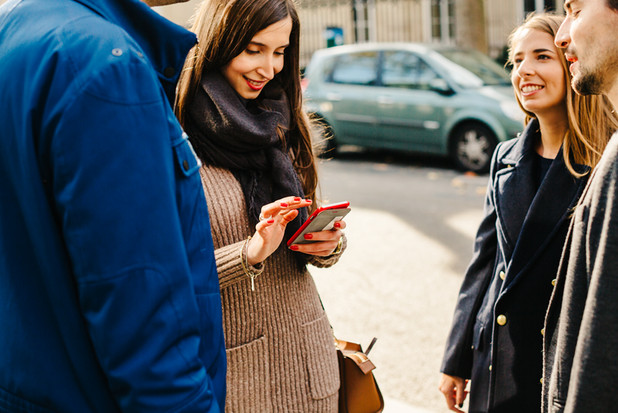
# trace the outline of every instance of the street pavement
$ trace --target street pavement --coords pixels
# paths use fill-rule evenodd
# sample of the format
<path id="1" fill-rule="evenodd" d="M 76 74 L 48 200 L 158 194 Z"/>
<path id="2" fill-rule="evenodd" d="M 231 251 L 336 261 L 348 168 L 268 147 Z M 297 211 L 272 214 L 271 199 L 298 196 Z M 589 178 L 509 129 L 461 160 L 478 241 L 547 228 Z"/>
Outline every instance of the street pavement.
<path id="1" fill-rule="evenodd" d="M 346 218 L 348 246 L 338 264 L 328 269 L 311 269 L 336 336 L 345 340 L 359 342 L 365 348 L 374 336 L 379 338 L 370 355 L 376 365 L 375 376 L 385 397 L 385 413 L 430 413 L 447 411 L 442 395 L 437 391 L 440 363 L 465 265 L 471 256 L 475 231 L 482 217 L 482 206 L 487 177 L 467 176 L 447 168 L 415 167 L 399 164 L 332 161 L 322 165 L 323 193 L 333 201 L 348 200 L 352 201 L 352 210 Z M 421 197 L 418 192 L 421 187 L 427 196 L 423 210 L 438 211 L 438 217 L 419 216 L 417 222 L 414 217 L 404 216 L 387 196 L 394 196 L 386 183 L 399 178 L 403 186 L 395 196 L 404 204 L 413 203 Z M 359 181 L 363 183 L 363 195 L 344 191 Z M 426 222 L 436 219 L 435 232 Z M 436 203 L 452 203 L 446 210 Z M 346 199 L 335 195 L 345 193 Z M 439 194 L 433 200 L 431 193 Z M 465 251 L 457 251 L 465 245 Z M 375 183 L 368 186 L 373 178 Z"/>

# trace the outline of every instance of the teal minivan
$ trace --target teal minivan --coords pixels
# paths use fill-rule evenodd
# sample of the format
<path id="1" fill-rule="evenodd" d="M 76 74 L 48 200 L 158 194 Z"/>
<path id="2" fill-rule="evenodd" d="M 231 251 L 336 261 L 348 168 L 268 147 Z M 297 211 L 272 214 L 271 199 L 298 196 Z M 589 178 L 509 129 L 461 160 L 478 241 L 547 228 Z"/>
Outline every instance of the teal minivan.
<path id="1" fill-rule="evenodd" d="M 324 126 L 330 138 L 326 140 L 326 155 L 334 155 L 339 146 L 347 144 L 370 148 L 389 149 L 450 156 L 459 168 L 481 173 L 488 170 L 493 152 L 498 142 L 515 137 L 523 128 L 524 114 L 516 102 L 508 73 L 498 64 L 480 52 L 440 45 L 409 43 L 365 43 L 333 47 L 316 51 L 306 69 L 303 84 L 306 110 Z"/>

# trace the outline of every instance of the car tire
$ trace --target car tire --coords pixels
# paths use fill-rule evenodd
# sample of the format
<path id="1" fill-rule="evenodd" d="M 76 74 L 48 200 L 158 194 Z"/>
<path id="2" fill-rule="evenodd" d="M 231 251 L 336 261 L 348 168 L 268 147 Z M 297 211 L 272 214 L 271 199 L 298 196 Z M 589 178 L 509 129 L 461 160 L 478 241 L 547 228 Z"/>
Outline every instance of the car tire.
<path id="1" fill-rule="evenodd" d="M 337 150 L 337 145 L 332 128 L 326 120 L 318 115 L 315 115 L 311 121 L 312 131 L 316 144 L 317 155 L 321 158 L 328 158 L 335 157 Z"/>
<path id="2" fill-rule="evenodd" d="M 465 123 L 457 127 L 453 132 L 450 145 L 450 154 L 454 162 L 459 169 L 479 173 L 484 173 L 488 171 L 491 163 L 492 156 L 497 144 L 495 134 L 485 125 L 478 123 Z"/>

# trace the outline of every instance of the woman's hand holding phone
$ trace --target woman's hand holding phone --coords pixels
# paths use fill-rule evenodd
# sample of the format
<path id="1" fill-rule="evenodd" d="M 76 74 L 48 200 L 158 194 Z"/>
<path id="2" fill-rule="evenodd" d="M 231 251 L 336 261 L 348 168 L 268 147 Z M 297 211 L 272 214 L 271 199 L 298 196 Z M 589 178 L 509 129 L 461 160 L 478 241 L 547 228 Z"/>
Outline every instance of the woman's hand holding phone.
<path id="1" fill-rule="evenodd" d="M 297 217 L 299 208 L 307 207 L 313 202 L 309 199 L 304 199 L 292 196 L 283 198 L 269 204 L 265 205 L 261 208 L 260 220 L 256 226 L 256 231 L 247 246 L 247 261 L 250 265 L 254 265 L 263 261 L 275 251 L 280 245 L 284 235 L 287 224 Z"/>
<path id="2" fill-rule="evenodd" d="M 302 243 L 292 244 L 289 248 L 295 251 L 317 256 L 330 256 L 338 248 L 340 239 L 343 234 L 342 230 L 345 229 L 346 225 L 345 221 L 339 219 L 334 225 L 334 229 L 308 233 L 303 236 L 307 240 L 313 241 L 309 243 Z"/>
<path id="3" fill-rule="evenodd" d="M 328 256 L 334 253 L 337 249 L 342 236 L 342 231 L 347 226 L 343 219 L 350 210 L 348 201 L 334 204 L 326 205 L 317 209 L 288 241 L 288 247 L 294 251 L 300 252 L 311 255 L 322 256 Z"/>

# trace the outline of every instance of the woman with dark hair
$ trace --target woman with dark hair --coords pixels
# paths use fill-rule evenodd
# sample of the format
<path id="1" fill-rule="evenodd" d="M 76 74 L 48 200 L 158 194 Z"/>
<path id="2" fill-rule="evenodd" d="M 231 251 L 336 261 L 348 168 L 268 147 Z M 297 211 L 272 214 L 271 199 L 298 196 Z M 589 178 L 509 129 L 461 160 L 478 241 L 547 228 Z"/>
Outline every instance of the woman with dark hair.
<path id="1" fill-rule="evenodd" d="M 308 263 L 320 267 L 333 266 L 345 246 L 344 221 L 338 222 L 333 230 L 316 232 L 304 237 L 316 242 L 286 247 L 286 242 L 316 206 L 317 173 L 307 119 L 303 112 L 299 68 L 299 19 L 292 0 L 211 0 L 203 3 L 192 30 L 198 34 L 199 44 L 190 54 L 180 79 L 175 112 L 203 164 L 200 171 L 208 204 L 223 306 L 224 330 L 228 361 L 226 410 L 237 412 L 299 411 L 306 412 L 337 412 L 339 380 L 333 334 L 312 278 L 306 267 Z"/>
<path id="2" fill-rule="evenodd" d="M 541 410 L 542 340 L 544 320 L 573 209 L 581 194 L 591 169 L 597 165 L 610 136 L 618 126 L 618 122 L 606 98 L 599 96 L 578 96 L 571 88 L 571 74 L 563 52 L 556 48 L 553 40 L 564 17 L 547 14 L 530 16 L 509 38 L 509 60 L 513 66 L 511 78 L 517 100 L 526 115 L 526 127 L 520 137 L 499 144 L 493 156 L 485 205 L 485 215 L 477 233 L 473 259 L 467 270 L 460 292 L 441 368 L 442 374 L 439 389 L 443 394 L 449 409 L 459 412 L 466 396 L 466 382 L 470 379 L 469 412 L 533 412 Z"/>

